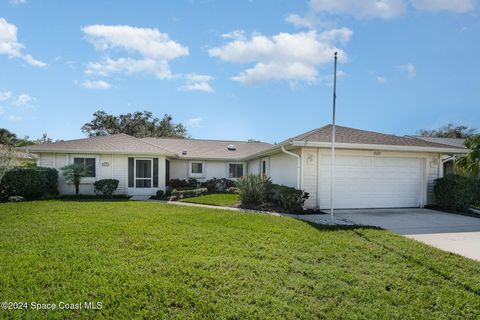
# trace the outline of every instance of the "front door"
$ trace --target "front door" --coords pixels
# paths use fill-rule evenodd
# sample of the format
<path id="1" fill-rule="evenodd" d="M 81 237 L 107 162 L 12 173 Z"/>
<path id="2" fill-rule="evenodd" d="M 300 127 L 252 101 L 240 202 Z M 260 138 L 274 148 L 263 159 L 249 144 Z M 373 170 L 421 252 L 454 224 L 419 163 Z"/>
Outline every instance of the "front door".
<path id="1" fill-rule="evenodd" d="M 133 177 L 133 181 L 129 182 L 129 189 L 128 191 L 129 195 L 153 195 L 155 190 L 153 188 L 153 158 L 130 158 L 129 169 L 129 175 L 131 180 Z"/>

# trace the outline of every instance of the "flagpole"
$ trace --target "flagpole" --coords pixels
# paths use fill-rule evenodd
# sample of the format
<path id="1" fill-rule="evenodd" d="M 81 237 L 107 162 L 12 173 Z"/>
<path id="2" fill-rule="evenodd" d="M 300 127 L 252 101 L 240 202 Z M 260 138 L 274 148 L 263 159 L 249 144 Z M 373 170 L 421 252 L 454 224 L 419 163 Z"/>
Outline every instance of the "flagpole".
<path id="1" fill-rule="evenodd" d="M 335 140 L 336 130 L 335 126 L 336 118 L 336 87 L 337 65 L 337 52 L 335 52 L 334 57 L 334 66 L 333 89 L 333 106 L 332 129 L 332 135 L 331 158 L 331 207 L 330 212 L 332 225 L 334 222 L 334 181 L 335 173 L 334 175 L 335 163 Z"/>

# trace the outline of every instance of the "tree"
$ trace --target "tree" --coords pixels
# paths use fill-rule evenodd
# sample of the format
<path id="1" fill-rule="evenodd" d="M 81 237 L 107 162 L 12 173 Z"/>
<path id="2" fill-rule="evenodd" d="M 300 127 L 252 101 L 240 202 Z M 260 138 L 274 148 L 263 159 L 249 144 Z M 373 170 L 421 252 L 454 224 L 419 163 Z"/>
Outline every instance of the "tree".
<path id="1" fill-rule="evenodd" d="M 474 176 L 478 176 L 480 172 L 480 135 L 476 135 L 468 138 L 464 141 L 464 146 L 472 151 L 468 153 L 456 160 L 455 165 L 460 169 L 459 171 L 465 175 Z"/>
<path id="2" fill-rule="evenodd" d="M 3 145 L 14 145 L 18 139 L 17 138 L 16 134 L 12 132 L 5 128 L 0 128 L 0 144 Z"/>
<path id="3" fill-rule="evenodd" d="M 79 187 L 81 180 L 81 178 L 86 176 L 89 174 L 89 170 L 85 165 L 81 164 L 71 164 L 61 168 L 62 172 L 63 170 L 63 175 L 69 183 L 73 183 L 75 187 L 75 192 L 77 196 L 79 193 Z"/>
<path id="4" fill-rule="evenodd" d="M 6 172 L 13 168 L 15 164 L 16 155 L 16 151 L 12 145 L 4 144 L 0 146 L 0 183 Z"/>
<path id="5" fill-rule="evenodd" d="M 431 137 L 450 138 L 467 138 L 472 136 L 476 134 L 477 129 L 471 128 L 465 125 L 460 125 L 456 126 L 451 123 L 447 125 L 437 129 L 430 130 L 426 129 L 422 129 L 418 131 L 418 135 L 423 136 Z"/>
<path id="6" fill-rule="evenodd" d="M 95 136 L 102 136 L 114 134 L 123 133 L 139 138 L 148 137 L 164 137 L 189 138 L 186 127 L 180 123 L 174 123 L 171 115 L 165 114 L 162 119 L 153 116 L 152 112 L 147 111 L 122 114 L 117 116 L 105 113 L 107 112 L 100 110 L 93 113 L 93 120 L 83 125 L 81 130 L 90 137 Z"/>

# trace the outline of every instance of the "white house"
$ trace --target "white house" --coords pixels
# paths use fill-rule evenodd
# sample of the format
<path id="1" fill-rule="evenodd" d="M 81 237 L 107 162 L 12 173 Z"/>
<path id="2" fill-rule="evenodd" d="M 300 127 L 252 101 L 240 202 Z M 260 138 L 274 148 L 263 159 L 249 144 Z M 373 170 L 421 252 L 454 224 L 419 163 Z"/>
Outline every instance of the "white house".
<path id="1" fill-rule="evenodd" d="M 29 146 L 27 151 L 39 154 L 37 165 L 59 169 L 69 163 L 83 163 L 91 168 L 91 177 L 82 178 L 81 193 L 93 193 L 93 181 L 111 177 L 120 181 L 116 193 L 131 195 L 153 195 L 159 189 L 165 189 L 169 179 L 180 179 L 195 178 L 201 181 L 213 178 L 237 178 L 247 173 L 264 174 L 270 176 L 273 182 L 303 189 L 311 194 L 305 205 L 312 208 L 330 208 L 331 159 L 331 126 L 327 125 L 273 145 L 261 142 L 183 139 L 145 138 L 141 139 L 121 134 Z M 443 175 L 442 156 L 465 153 L 465 149 L 410 137 L 403 137 L 337 126 L 336 135 L 335 190 L 335 208 L 346 208 L 421 207 L 434 201 L 432 192 L 434 180 Z M 59 189 L 62 194 L 74 193 L 74 186 L 67 184 L 60 173 Z"/>

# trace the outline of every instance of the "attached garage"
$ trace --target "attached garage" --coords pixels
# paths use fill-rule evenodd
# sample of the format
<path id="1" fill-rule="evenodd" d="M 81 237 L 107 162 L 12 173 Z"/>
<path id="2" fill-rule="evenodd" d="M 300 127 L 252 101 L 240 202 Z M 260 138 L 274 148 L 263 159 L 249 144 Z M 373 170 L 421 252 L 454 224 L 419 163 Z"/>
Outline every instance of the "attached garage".
<path id="1" fill-rule="evenodd" d="M 425 161 L 421 158 L 370 156 L 360 156 L 340 155 L 335 158 L 335 194 L 334 207 L 339 209 L 344 208 L 381 208 L 404 207 L 418 207 L 422 205 L 425 165 Z M 320 155 L 319 162 L 319 185 L 318 196 L 321 209 L 330 208 L 331 186 L 331 155 Z"/>

